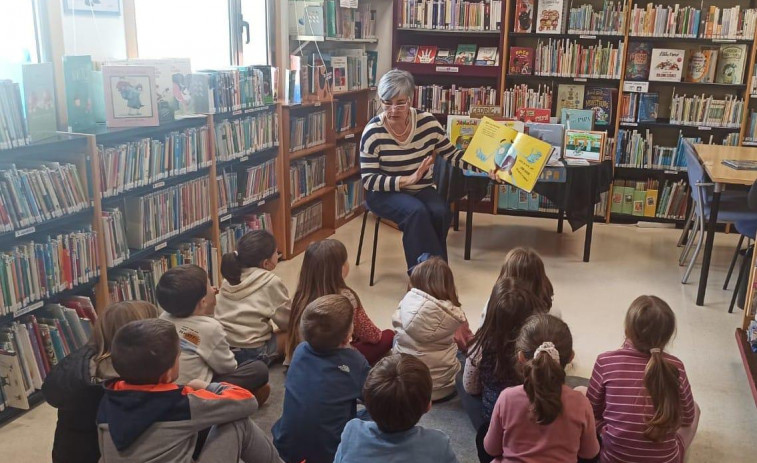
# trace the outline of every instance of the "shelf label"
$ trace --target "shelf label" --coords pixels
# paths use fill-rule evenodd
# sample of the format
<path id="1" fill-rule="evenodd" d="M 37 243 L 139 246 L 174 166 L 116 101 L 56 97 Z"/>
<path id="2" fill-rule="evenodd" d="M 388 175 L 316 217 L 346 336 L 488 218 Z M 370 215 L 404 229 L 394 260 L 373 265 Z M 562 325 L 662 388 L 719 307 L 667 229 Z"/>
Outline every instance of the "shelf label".
<path id="1" fill-rule="evenodd" d="M 632 122 L 622 122 L 621 124 L 622 126 L 631 127 L 637 127 L 638 125 L 638 123 Z"/>
<path id="2" fill-rule="evenodd" d="M 456 66 L 436 66 L 436 72 L 440 72 L 457 73 L 459 72 L 459 68 Z"/>
<path id="3" fill-rule="evenodd" d="M 351 139 L 355 137 L 355 134 L 354 133 L 350 133 L 350 134 L 345 135 L 344 139 Z"/>
<path id="4" fill-rule="evenodd" d="M 232 214 L 227 214 L 219 219 L 220 222 L 224 222 L 228 220 L 231 220 L 232 216 Z"/>
<path id="5" fill-rule="evenodd" d="M 14 312 L 14 318 L 16 318 L 29 313 L 40 308 L 44 306 L 44 302 L 45 301 L 41 300 L 22 308 Z"/>
<path id="6" fill-rule="evenodd" d="M 236 110 L 232 112 L 232 116 L 235 116 L 240 115 L 244 112 L 241 110 Z"/>
<path id="7" fill-rule="evenodd" d="M 664 170 L 664 173 L 667 174 L 678 174 L 679 172 L 680 171 L 672 170 Z"/>
<path id="8" fill-rule="evenodd" d="M 711 40 L 714 42 L 712 43 L 735 43 L 736 41 L 736 39 L 721 38 L 715 38 Z"/>
<path id="9" fill-rule="evenodd" d="M 583 34 L 578 37 L 581 39 L 595 39 L 598 37 L 595 35 L 585 35 Z"/>
<path id="10" fill-rule="evenodd" d="M 572 79 L 576 82 L 587 82 L 587 78 L 583 78 L 576 77 L 576 78 Z"/>
<path id="11" fill-rule="evenodd" d="M 708 126 L 698 126 L 697 129 L 699 130 L 708 131 L 712 130 L 712 127 Z"/>
<path id="12" fill-rule="evenodd" d="M 315 107 L 319 107 L 321 106 L 321 102 L 319 101 L 317 103 L 316 101 L 314 105 Z"/>
<path id="13" fill-rule="evenodd" d="M 162 182 L 158 182 L 154 184 L 153 185 L 153 189 L 156 189 L 161 188 L 165 186 L 165 181 L 160 181 Z"/>
<path id="14" fill-rule="evenodd" d="M 161 250 L 167 247 L 167 242 L 163 242 L 155 246 L 154 250 L 157 251 Z"/>
<path id="15" fill-rule="evenodd" d="M 112 264 L 112 267 L 115 267 L 123 263 L 124 259 L 123 257 L 118 257 L 120 258 L 115 259 Z"/>
<path id="16" fill-rule="evenodd" d="M 624 81 L 623 88 L 623 92 L 642 93 L 647 93 L 649 89 L 649 82 L 644 82 Z"/>
<path id="17" fill-rule="evenodd" d="M 259 206 L 263 206 L 266 202 L 266 200 L 262 200 L 256 205 Z"/>
<path id="18" fill-rule="evenodd" d="M 244 156 L 239 159 L 240 162 L 245 162 L 249 160 L 249 156 Z"/>
<path id="19" fill-rule="evenodd" d="M 18 230 L 14 232 L 14 234 L 16 238 L 31 234 L 35 232 L 36 228 L 33 226 Z"/>

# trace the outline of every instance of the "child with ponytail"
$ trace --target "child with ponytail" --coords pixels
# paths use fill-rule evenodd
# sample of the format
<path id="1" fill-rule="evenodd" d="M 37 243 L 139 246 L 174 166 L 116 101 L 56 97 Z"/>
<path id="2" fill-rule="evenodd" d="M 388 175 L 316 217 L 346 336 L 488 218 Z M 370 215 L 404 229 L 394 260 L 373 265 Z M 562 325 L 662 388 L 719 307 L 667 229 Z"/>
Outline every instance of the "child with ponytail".
<path id="1" fill-rule="evenodd" d="M 215 316 L 223 325 L 227 340 L 239 364 L 247 360 L 262 360 L 269 364 L 274 360 L 283 357 L 286 344 L 286 331 L 290 320 L 291 304 L 287 289 L 279 277 L 272 272 L 278 263 L 277 244 L 274 237 L 268 232 L 263 230 L 255 230 L 246 234 L 238 241 L 236 251 L 224 254 L 222 258 L 221 269 L 223 280 L 217 300 Z"/>
<path id="2" fill-rule="evenodd" d="M 656 296 L 640 296 L 632 302 L 625 319 L 625 343 L 621 349 L 604 353 L 598 356 L 589 385 L 587 396 L 593 407 L 598 432 L 602 438 L 601 462 L 667 462 L 676 463 L 683 462 L 685 451 L 693 440 L 699 420 L 699 410 L 694 400 L 684 367 L 678 358 L 663 352 L 675 331 L 675 316 L 668 304 Z"/>
<path id="3" fill-rule="evenodd" d="M 495 405 L 489 428 L 483 442 L 486 452 L 494 457 L 496 462 L 542 462 L 547 461 L 572 462 L 595 458 L 600 452 L 591 405 L 583 394 L 565 385 L 565 367 L 573 360 L 572 338 L 569 328 L 563 321 L 551 315 L 539 314 L 529 318 L 522 327 L 515 344 L 516 357 L 522 372 L 523 385 L 505 389 L 500 395 Z"/>

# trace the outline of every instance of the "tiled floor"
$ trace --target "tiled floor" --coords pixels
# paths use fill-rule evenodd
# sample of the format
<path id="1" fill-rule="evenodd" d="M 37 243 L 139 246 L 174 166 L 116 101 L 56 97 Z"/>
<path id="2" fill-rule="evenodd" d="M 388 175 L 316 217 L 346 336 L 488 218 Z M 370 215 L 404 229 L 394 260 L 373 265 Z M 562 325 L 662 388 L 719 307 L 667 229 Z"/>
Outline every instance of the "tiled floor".
<path id="1" fill-rule="evenodd" d="M 735 241 L 735 236 L 718 235 L 705 307 L 694 306 L 698 268 L 687 286 L 679 284 L 682 270 L 677 264 L 679 249 L 675 247 L 679 232 L 674 230 L 613 225 L 595 226 L 591 263 L 581 262 L 584 232 L 554 234 L 554 222 L 546 220 L 476 215 L 473 255 L 470 262 L 462 261 L 463 232 L 451 232 L 449 240 L 450 258 L 463 306 L 475 326 L 507 249 L 519 245 L 533 246 L 542 255 L 555 288 L 555 302 L 573 331 L 576 359 L 571 374 L 588 376 L 598 353 L 618 347 L 623 339 L 622 321 L 628 305 L 638 294 L 655 294 L 666 300 L 674 309 L 678 318 L 678 334 L 670 349 L 686 366 L 695 397 L 702 409 L 700 426 L 688 462 L 739 462 L 754 461 L 757 408 L 750 394 L 734 339 L 734 330 L 741 322 L 741 311 L 726 313 L 731 292 L 720 289 Z M 391 316 L 406 287 L 400 232 L 384 226 L 380 231 L 376 286 L 368 287 L 371 240 L 367 237 L 361 266 L 352 268 L 348 281 L 359 294 L 371 317 L 382 327 L 391 326 Z M 55 411 L 43 404 L 0 430 L 0 448 L 5 462 L 48 462 L 55 421 Z M 354 260 L 361 220 L 355 220 L 338 231 L 335 237 L 343 241 Z M 277 270 L 293 292 L 302 257 L 280 264 Z M 461 461 L 475 461 L 474 455 L 459 455 Z"/>

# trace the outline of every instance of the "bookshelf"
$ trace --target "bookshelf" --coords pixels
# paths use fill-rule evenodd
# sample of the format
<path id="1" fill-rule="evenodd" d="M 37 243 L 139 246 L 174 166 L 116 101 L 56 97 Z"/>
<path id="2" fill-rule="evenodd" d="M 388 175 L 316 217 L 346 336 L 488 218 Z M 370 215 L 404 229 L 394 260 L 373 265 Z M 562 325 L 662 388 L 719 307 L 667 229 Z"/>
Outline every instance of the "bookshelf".
<path id="1" fill-rule="evenodd" d="M 757 329 L 750 330 L 750 323 L 754 323 L 755 317 L 757 314 L 757 259 L 754 258 L 756 253 L 752 252 L 751 260 L 751 264 L 749 268 L 747 291 L 744 307 L 743 319 L 741 327 L 736 329 L 735 334 L 736 343 L 742 360 L 750 390 L 757 406 L 757 353 L 752 350 L 750 342 L 757 343 Z"/>

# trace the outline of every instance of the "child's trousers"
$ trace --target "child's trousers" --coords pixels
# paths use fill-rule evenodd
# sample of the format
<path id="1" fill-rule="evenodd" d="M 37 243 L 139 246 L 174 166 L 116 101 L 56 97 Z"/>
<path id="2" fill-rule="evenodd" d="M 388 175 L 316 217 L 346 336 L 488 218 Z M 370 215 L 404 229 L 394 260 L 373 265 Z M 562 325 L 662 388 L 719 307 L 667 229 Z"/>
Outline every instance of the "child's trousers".
<path id="1" fill-rule="evenodd" d="M 282 463 L 273 444 L 264 433 L 251 419 L 247 418 L 212 427 L 207 440 L 196 463 L 223 463 L 243 461 L 245 463 Z"/>

